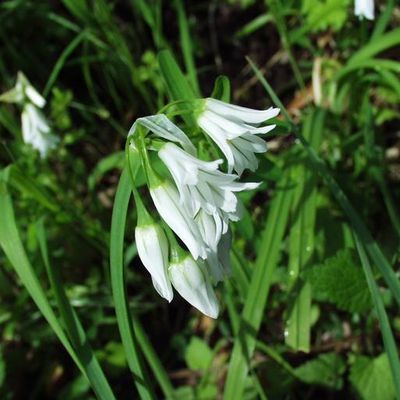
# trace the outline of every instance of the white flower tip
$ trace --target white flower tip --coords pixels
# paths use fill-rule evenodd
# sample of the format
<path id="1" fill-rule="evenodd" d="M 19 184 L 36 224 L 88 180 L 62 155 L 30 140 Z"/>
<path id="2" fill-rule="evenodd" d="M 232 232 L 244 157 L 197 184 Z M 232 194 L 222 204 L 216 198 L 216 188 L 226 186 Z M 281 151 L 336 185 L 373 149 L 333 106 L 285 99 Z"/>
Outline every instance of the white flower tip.
<path id="1" fill-rule="evenodd" d="M 369 20 L 374 20 L 374 0 L 355 0 L 355 10 L 354 8 L 355 15 L 361 18 L 365 18 Z"/>
<path id="2" fill-rule="evenodd" d="M 192 258 L 188 256 L 181 262 L 170 265 L 169 270 L 171 281 L 173 286 L 184 299 L 204 314 L 214 319 L 218 317 L 219 311 L 219 305 L 213 289 L 206 274 L 207 273 L 202 266 L 195 262 Z"/>

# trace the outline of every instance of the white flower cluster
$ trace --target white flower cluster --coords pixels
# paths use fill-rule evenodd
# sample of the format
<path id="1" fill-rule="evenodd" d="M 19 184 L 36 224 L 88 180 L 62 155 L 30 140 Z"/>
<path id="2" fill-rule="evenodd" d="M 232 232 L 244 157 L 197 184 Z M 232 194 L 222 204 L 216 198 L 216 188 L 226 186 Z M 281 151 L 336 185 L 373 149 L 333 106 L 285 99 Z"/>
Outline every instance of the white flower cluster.
<path id="1" fill-rule="evenodd" d="M 213 318 L 218 317 L 219 305 L 212 285 L 223 279 L 230 274 L 229 253 L 231 242 L 229 222 L 240 220 L 241 204 L 236 194 L 241 191 L 255 189 L 260 183 L 245 183 L 237 181 L 245 169 L 255 170 L 259 166 L 255 153 L 266 152 L 266 142 L 257 135 L 271 131 L 276 125 L 259 126 L 264 122 L 278 115 L 280 109 L 274 108 L 260 111 L 229 104 L 210 98 L 202 100 L 201 110 L 197 115 L 197 124 L 203 131 L 219 148 L 226 158 L 228 173 L 221 171 L 224 160 L 204 161 L 198 158 L 196 148 L 186 134 L 163 114 L 140 118 L 133 125 L 128 136 L 135 149 L 142 147 L 141 158 L 148 180 L 150 195 L 157 210 L 163 221 L 172 232 L 166 235 L 163 228 L 153 220 L 140 223 L 136 226 L 135 236 L 138 253 L 144 265 L 151 274 L 154 287 L 160 295 L 169 301 L 173 298 L 172 286 L 191 304 L 205 314 Z M 161 140 L 151 148 L 157 148 L 159 157 L 169 172 L 169 177 L 163 179 L 156 173 L 151 165 L 143 137 L 140 142 L 139 131 L 143 128 Z M 190 252 L 184 252 L 174 239 L 173 232 L 184 244 Z"/>
<path id="2" fill-rule="evenodd" d="M 24 142 L 31 145 L 34 149 L 38 150 L 42 158 L 46 156 L 49 150 L 55 147 L 59 139 L 50 133 L 50 127 L 46 119 L 41 110 L 46 104 L 45 100 L 30 83 L 23 73 L 18 72 L 17 82 L 14 88 L 5 93 L 0 96 L 0 101 L 18 104 L 22 106 L 21 122 L 22 124 L 22 134 Z"/>

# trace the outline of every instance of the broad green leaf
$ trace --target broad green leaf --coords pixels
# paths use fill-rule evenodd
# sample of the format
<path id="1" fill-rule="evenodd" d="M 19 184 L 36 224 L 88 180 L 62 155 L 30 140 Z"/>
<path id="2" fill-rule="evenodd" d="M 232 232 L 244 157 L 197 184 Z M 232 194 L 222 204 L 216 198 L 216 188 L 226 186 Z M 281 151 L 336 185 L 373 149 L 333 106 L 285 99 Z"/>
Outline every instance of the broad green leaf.
<path id="1" fill-rule="evenodd" d="M 305 363 L 295 369 L 295 375 L 302 381 L 306 383 L 324 386 L 337 390 L 341 389 L 343 385 L 343 380 L 342 376 L 346 369 L 346 365 L 341 356 L 335 353 L 327 353 L 319 356 L 319 357 Z"/>
<path id="2" fill-rule="evenodd" d="M 311 284 L 314 298 L 318 300 L 333 303 L 340 309 L 351 312 L 358 312 L 362 313 L 370 310 L 372 306 L 370 293 L 364 273 L 352 250 L 348 249 L 339 251 L 335 256 L 328 259 L 321 265 L 314 266 L 306 271 L 304 275 Z"/>
<path id="3" fill-rule="evenodd" d="M 212 361 L 213 357 L 213 352 L 205 341 L 193 335 L 186 349 L 185 354 L 185 361 L 189 368 L 193 370 L 197 370 L 206 371 L 209 367 Z"/>
<path id="4" fill-rule="evenodd" d="M 350 374 L 350 380 L 363 400 L 391 400 L 395 399 L 395 390 L 392 377 L 390 372 L 390 368 L 388 358 L 386 354 L 382 354 L 375 358 L 371 358 L 364 356 L 357 357 L 354 363 L 351 367 Z"/>

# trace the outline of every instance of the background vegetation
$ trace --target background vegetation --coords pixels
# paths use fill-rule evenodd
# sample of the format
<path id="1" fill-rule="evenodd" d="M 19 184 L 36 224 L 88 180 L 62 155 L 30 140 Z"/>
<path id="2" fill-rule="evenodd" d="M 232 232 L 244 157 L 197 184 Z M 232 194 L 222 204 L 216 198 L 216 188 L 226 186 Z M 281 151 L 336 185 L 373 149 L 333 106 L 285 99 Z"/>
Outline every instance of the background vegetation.
<path id="1" fill-rule="evenodd" d="M 49 1 L 7 0 L 0 2 L 0 92 L 13 88 L 18 70 L 23 72 L 48 101 L 45 113 L 61 143 L 45 160 L 21 139 L 20 110 L 13 105 L 0 104 L 0 295 L 0 399 L 168 398 L 173 399 L 290 399 L 345 398 L 381 400 L 400 398 L 400 371 L 397 347 L 400 330 L 399 238 L 400 158 L 400 6 L 394 1 L 377 1 L 375 22 L 355 18 L 351 0 L 233 0 L 215 1 L 75 0 Z M 152 114 L 180 94 L 172 89 L 187 82 L 199 97 L 210 96 L 217 76 L 227 75 L 216 84 L 233 103 L 262 109 L 276 103 L 283 110 L 279 126 L 268 139 L 270 151 L 260 159 L 260 169 L 248 179 L 264 181 L 256 192 L 242 195 L 247 210 L 242 221 L 234 225 L 233 276 L 217 288 L 223 311 L 217 321 L 203 316 L 177 296 L 170 306 L 157 295 L 137 256 L 133 236 L 136 218 L 134 207 L 128 208 L 124 240 L 125 217 L 130 195 L 122 176 L 116 197 L 117 188 L 124 162 L 124 147 L 127 131 L 137 117 Z M 186 78 L 174 72 L 179 64 Z"/>

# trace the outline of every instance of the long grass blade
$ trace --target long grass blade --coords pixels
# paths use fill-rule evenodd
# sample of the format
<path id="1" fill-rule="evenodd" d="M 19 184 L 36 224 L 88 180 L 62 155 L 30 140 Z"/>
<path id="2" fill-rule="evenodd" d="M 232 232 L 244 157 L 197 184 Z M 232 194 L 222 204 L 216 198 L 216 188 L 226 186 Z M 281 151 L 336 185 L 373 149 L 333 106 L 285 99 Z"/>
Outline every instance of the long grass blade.
<path id="1" fill-rule="evenodd" d="M 239 330 L 235 340 L 229 367 L 225 389 L 224 398 L 228 400 L 242 398 L 245 381 L 249 370 L 250 359 L 254 351 L 258 332 L 262 321 L 271 283 L 271 279 L 277 264 L 280 251 L 280 247 L 286 227 L 292 198 L 292 191 L 289 187 L 290 175 L 290 170 L 282 179 L 281 185 L 272 202 L 264 230 L 261 237 L 259 253 L 257 257 L 248 292 L 241 318 Z"/>
<path id="2" fill-rule="evenodd" d="M 292 293 L 291 297 L 297 295 L 289 305 L 289 310 L 285 335 L 285 342 L 296 350 L 308 352 L 310 347 L 311 313 L 311 287 L 309 283 L 301 281 L 299 277 L 301 270 L 308 266 L 312 259 L 314 248 L 316 209 L 316 175 L 309 166 L 302 150 L 299 156 L 300 164 L 294 167 L 294 179 L 297 183 L 294 194 L 289 245 L 289 276 Z M 321 110 L 317 110 L 306 117 L 303 126 L 303 133 L 310 141 L 314 149 L 318 149 L 321 142 L 325 113 Z"/>
<path id="3" fill-rule="evenodd" d="M 0 208 L 2 212 L 0 220 L 0 245 L 15 271 L 18 277 L 49 324 L 65 348 L 71 356 L 79 368 L 84 372 L 83 366 L 76 354 L 58 319 L 49 303 L 32 266 L 29 261 L 17 229 L 11 198 L 8 192 L 6 184 L 4 180 L 0 179 Z"/>
<path id="4" fill-rule="evenodd" d="M 68 299 L 63 286 L 58 269 L 51 266 L 47 246 L 45 227 L 42 218 L 36 225 L 37 236 L 43 259 L 52 289 L 62 321 L 68 336 L 77 356 L 80 360 L 93 389 L 99 399 L 108 400 L 116 399 L 89 343 L 84 330 L 79 320 Z"/>
<path id="5" fill-rule="evenodd" d="M 200 91 L 198 83 L 196 66 L 195 65 L 193 54 L 193 49 L 188 20 L 186 14 L 184 6 L 182 0 L 174 0 L 174 2 L 177 13 L 180 35 L 180 41 L 186 69 L 188 76 L 189 81 L 195 93 L 200 97 Z"/>
<path id="6" fill-rule="evenodd" d="M 364 271 L 374 305 L 380 324 L 382 336 L 386 352 L 388 356 L 396 392 L 397 399 L 400 399 L 400 362 L 396 344 L 390 324 L 379 289 L 375 281 L 367 254 L 361 241 L 357 234 L 354 235 L 356 245 Z"/>
<path id="7" fill-rule="evenodd" d="M 123 255 L 125 227 L 129 202 L 131 195 L 131 184 L 128 170 L 124 169 L 120 178 L 114 202 L 111 227 L 110 258 L 110 267 L 112 290 L 116 314 L 121 337 L 129 367 L 134 375 L 135 383 L 141 399 L 152 399 L 154 396 L 142 365 L 138 343 L 133 330 L 133 325 L 126 294 Z"/>

